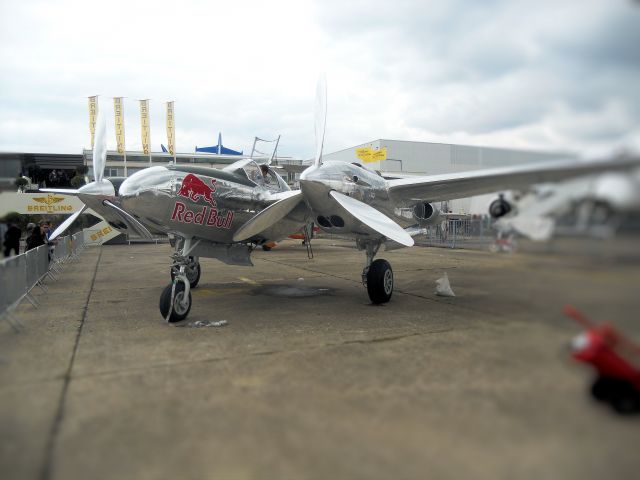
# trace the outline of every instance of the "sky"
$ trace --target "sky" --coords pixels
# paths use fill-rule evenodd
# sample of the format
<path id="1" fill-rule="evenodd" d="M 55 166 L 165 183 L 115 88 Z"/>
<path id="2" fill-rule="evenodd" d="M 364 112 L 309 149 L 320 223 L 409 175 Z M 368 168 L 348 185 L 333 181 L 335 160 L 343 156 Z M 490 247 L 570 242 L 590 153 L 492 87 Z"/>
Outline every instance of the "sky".
<path id="1" fill-rule="evenodd" d="M 249 153 L 255 136 L 271 140 L 281 134 L 279 154 L 304 159 L 313 157 L 315 92 L 318 75 L 325 73 L 328 87 L 328 110 L 324 152 L 331 152 L 380 138 L 552 151 L 570 151 L 587 158 L 640 150 L 640 2 L 632 0 L 477 1 L 467 0 L 371 0 L 197 1 L 0 0 L 0 151 L 79 153 L 90 145 L 87 96 L 99 94 L 99 108 L 108 114 L 108 148 L 116 149 L 112 97 L 124 96 L 127 150 L 142 150 L 138 99 L 150 98 L 152 150 L 166 144 L 165 102 L 175 100 L 176 150 L 181 153 L 217 143 L 218 132 L 222 132 L 224 146 Z"/>

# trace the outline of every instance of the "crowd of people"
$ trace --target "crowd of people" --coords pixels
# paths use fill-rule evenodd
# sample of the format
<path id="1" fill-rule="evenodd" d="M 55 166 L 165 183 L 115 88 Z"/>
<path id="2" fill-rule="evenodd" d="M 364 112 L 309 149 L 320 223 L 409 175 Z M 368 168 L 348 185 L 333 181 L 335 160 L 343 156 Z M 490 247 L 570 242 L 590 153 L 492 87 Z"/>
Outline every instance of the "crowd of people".
<path id="1" fill-rule="evenodd" d="M 46 183 L 47 187 L 68 187 L 70 184 L 70 178 L 66 171 L 61 169 L 52 169 L 49 173 Z"/>
<path id="2" fill-rule="evenodd" d="M 53 230 L 51 222 L 47 220 L 41 220 L 37 226 L 35 223 L 29 223 L 26 228 L 25 247 L 25 252 L 46 244 L 53 248 L 55 241 L 48 240 Z M 10 222 L 4 234 L 4 256 L 7 257 L 20 254 L 20 241 L 22 236 L 22 232 L 19 226 L 14 222 Z"/>

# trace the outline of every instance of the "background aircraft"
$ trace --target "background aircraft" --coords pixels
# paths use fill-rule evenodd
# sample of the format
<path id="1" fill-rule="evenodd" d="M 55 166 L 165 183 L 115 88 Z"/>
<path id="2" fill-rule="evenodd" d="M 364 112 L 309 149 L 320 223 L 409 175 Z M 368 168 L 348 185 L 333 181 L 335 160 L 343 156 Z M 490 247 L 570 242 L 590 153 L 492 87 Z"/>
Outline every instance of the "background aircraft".
<path id="1" fill-rule="evenodd" d="M 537 185 L 522 193 L 509 191 L 499 195 L 475 199 L 474 212 L 482 211 L 487 212 L 496 219 L 495 226 L 502 233 L 517 233 L 534 240 L 543 241 L 549 239 L 556 230 L 556 225 L 565 227 L 563 231 L 596 235 L 611 235 L 626 222 L 637 225 L 637 219 L 640 213 L 640 169 L 627 172 L 607 172 L 600 175 L 576 178 L 561 183 Z"/>
<path id="2" fill-rule="evenodd" d="M 223 146 L 221 133 L 219 133 L 217 145 L 206 147 L 195 147 L 195 152 L 204 152 L 220 154 L 231 155 L 243 155 L 243 151 L 236 151 L 229 148 Z"/>

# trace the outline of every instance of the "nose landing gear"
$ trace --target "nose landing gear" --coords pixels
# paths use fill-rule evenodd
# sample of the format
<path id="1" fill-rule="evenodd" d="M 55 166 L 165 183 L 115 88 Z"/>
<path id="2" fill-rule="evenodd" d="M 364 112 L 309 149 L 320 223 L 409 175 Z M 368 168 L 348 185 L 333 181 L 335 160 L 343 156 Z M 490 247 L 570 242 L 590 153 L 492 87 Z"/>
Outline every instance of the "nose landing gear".
<path id="1" fill-rule="evenodd" d="M 192 300 L 190 289 L 197 285 L 200 277 L 200 265 L 197 258 L 189 255 L 198 242 L 192 246 L 190 238 L 183 241 L 182 248 L 176 247 L 176 251 L 172 256 L 173 262 L 171 270 L 172 283 L 165 287 L 160 297 L 159 305 L 160 311 L 163 317 L 167 322 L 172 323 L 178 322 L 184 320 L 187 316 L 191 308 Z"/>

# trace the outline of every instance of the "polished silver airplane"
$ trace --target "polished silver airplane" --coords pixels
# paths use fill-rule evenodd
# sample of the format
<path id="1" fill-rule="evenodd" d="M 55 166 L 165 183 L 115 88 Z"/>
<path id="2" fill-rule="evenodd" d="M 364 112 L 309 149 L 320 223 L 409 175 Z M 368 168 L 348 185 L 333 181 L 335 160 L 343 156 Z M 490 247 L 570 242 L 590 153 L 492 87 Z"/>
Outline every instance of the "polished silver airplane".
<path id="1" fill-rule="evenodd" d="M 435 202 L 506 190 L 609 170 L 625 170 L 638 165 L 638 159 L 589 162 L 549 162 L 542 165 L 514 167 L 389 180 L 358 164 L 322 160 L 326 118 L 326 83 L 322 78 L 318 85 L 316 112 L 316 150 L 313 164 L 300 175 L 300 190 L 291 190 L 268 163 L 260 165 L 252 159 L 241 160 L 221 170 L 189 165 L 154 166 L 135 173 L 117 186 L 102 178 L 77 191 L 85 203 L 106 211 L 116 227 L 144 235 L 151 229 L 174 235 L 176 239 L 171 270 L 172 281 L 163 291 L 160 298 L 160 312 L 169 323 L 185 319 L 192 306 L 190 289 L 196 285 L 200 276 L 199 257 L 214 258 L 232 265 L 251 265 L 251 252 L 258 246 L 282 239 L 301 228 L 308 232 L 313 222 L 326 232 L 354 237 L 357 249 L 365 252 L 366 258 L 361 277 L 372 303 L 387 303 L 391 298 L 394 286 L 393 271 L 388 261 L 375 258 L 382 245 L 389 249 L 413 246 L 413 235 L 419 234 L 424 226 L 437 222 L 440 215 Z"/>

